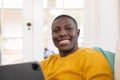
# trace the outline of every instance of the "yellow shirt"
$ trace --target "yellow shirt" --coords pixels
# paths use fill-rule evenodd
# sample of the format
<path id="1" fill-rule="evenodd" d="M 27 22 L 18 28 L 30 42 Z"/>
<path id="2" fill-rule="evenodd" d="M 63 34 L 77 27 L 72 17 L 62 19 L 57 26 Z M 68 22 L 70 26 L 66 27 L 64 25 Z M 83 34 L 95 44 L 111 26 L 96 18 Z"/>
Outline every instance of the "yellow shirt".
<path id="1" fill-rule="evenodd" d="M 45 60 L 44 59 L 41 63 L 46 80 L 113 80 L 112 75 L 112 71 L 108 62 L 104 56 L 102 54 L 95 51 L 91 49 L 87 48 L 83 49 L 79 48 L 78 50 L 64 57 L 60 57 L 60 55 L 59 54 L 50 56 L 50 57 Z"/>

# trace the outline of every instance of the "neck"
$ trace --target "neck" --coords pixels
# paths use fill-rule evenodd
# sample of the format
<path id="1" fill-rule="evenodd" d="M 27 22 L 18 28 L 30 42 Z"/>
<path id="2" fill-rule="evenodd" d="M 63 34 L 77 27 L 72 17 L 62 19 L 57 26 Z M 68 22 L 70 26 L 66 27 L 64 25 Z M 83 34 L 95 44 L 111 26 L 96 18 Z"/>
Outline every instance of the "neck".
<path id="1" fill-rule="evenodd" d="M 59 49 L 60 56 L 63 57 L 64 57 L 74 52 L 79 48 L 77 47 L 74 48 L 68 51 L 60 51 Z"/>

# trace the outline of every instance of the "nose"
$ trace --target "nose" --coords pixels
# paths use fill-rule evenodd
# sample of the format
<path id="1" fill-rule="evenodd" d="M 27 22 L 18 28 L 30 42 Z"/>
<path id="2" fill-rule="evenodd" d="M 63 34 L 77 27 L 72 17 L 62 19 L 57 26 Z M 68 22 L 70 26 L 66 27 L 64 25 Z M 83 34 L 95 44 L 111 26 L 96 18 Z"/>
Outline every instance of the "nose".
<path id="1" fill-rule="evenodd" d="M 61 30 L 59 34 L 61 36 L 66 36 L 67 35 L 67 31 L 65 29 L 61 29 Z"/>

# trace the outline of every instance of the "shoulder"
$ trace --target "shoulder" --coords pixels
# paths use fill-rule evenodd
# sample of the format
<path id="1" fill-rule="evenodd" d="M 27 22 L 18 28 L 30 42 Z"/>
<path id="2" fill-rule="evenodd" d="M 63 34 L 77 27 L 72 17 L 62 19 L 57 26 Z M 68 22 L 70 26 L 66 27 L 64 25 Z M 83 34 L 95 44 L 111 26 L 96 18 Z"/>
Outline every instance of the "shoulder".
<path id="1" fill-rule="evenodd" d="M 101 53 L 97 51 L 90 48 L 83 48 L 82 53 L 86 55 L 87 57 L 87 55 L 90 56 L 99 57 L 103 57 L 105 56 Z"/>
<path id="2" fill-rule="evenodd" d="M 54 54 L 56 55 L 49 55 L 51 56 L 41 61 L 40 63 L 42 67 L 47 66 L 51 61 L 55 61 L 59 56 L 59 54 Z"/>
<path id="3" fill-rule="evenodd" d="M 82 49 L 80 55 L 81 53 L 82 58 L 84 61 L 88 61 L 89 63 L 89 61 L 94 62 L 103 62 L 108 63 L 108 62 L 104 55 L 101 53 L 97 51 L 90 48 L 84 48 Z"/>

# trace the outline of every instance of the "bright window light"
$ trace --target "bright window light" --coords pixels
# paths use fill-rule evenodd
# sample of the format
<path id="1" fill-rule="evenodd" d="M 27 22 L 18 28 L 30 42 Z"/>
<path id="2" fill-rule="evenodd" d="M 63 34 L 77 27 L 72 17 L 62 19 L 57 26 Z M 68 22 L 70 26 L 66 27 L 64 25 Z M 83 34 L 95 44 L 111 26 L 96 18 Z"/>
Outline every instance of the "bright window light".
<path id="1" fill-rule="evenodd" d="M 50 10 L 50 13 L 55 16 L 59 15 L 63 13 L 63 10 L 58 10 L 52 9 L 54 10 Z"/>
<path id="2" fill-rule="evenodd" d="M 4 1 L 0 1 L 0 8 L 2 6 L 4 8 L 23 8 L 23 0 L 2 0 Z"/>
<path id="3" fill-rule="evenodd" d="M 63 0 L 56 0 L 56 8 L 63 8 Z"/>
<path id="4" fill-rule="evenodd" d="M 47 8 L 47 6 L 48 0 L 43 0 L 43 8 Z"/>
<path id="5" fill-rule="evenodd" d="M 83 2 L 85 1 L 81 0 L 64 0 L 64 8 L 84 8 L 84 3 Z"/>

